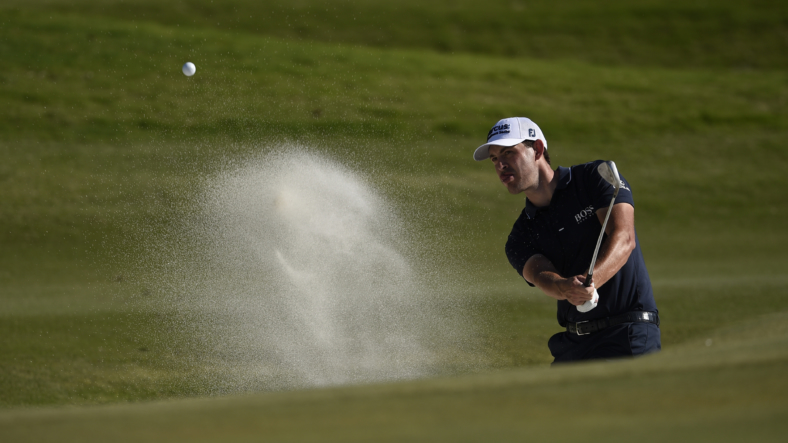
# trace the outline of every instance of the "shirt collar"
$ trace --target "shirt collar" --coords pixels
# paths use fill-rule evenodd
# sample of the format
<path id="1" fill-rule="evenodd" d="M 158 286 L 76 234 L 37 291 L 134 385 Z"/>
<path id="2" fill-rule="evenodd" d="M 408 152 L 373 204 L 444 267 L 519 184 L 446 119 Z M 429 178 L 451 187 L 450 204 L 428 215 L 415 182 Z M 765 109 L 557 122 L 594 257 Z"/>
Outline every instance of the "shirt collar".
<path id="1" fill-rule="evenodd" d="M 556 191 L 566 188 L 571 181 L 572 178 L 571 169 L 569 168 L 559 166 L 556 171 L 556 174 L 558 174 L 558 183 L 556 189 Z M 538 210 L 548 208 L 549 206 L 542 208 L 534 206 L 526 197 L 525 212 L 529 219 L 533 219 Z"/>

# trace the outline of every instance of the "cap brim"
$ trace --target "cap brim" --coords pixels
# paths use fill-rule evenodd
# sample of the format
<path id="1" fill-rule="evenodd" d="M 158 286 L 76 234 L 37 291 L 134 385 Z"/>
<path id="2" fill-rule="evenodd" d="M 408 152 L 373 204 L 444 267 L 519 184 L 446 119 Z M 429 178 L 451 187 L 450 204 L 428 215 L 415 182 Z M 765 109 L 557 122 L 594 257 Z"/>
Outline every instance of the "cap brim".
<path id="1" fill-rule="evenodd" d="M 500 139 L 492 142 L 487 143 L 480 146 L 476 149 L 473 156 L 476 161 L 483 161 L 489 159 L 489 146 L 504 146 L 508 147 L 516 145 L 528 139 Z"/>

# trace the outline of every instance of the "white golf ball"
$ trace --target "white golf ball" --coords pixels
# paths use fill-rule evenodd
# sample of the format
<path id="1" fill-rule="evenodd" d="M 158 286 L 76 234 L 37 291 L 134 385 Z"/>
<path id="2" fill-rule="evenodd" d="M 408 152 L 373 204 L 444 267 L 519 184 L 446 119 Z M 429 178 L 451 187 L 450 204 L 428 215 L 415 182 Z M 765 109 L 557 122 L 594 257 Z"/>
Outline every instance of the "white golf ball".
<path id="1" fill-rule="evenodd" d="M 196 69 L 195 65 L 191 62 L 188 62 L 183 65 L 182 70 L 183 74 L 190 77 L 194 75 L 196 71 Z"/>

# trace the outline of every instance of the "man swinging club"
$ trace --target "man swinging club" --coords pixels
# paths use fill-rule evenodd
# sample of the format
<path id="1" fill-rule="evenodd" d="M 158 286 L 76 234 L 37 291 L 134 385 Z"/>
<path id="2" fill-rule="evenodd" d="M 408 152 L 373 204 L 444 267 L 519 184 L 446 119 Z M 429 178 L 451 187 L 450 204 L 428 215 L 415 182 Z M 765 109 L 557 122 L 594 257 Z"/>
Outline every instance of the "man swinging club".
<path id="1" fill-rule="evenodd" d="M 605 359 L 651 353 L 661 349 L 658 311 L 653 296 L 651 284 L 634 227 L 634 201 L 629 183 L 617 173 L 615 165 L 600 160 L 570 167 L 551 168 L 546 139 L 538 126 L 528 118 L 515 117 L 501 120 L 488 132 L 487 142 L 473 152 L 476 161 L 491 160 L 500 180 L 512 194 L 525 193 L 526 201 L 524 209 L 512 228 L 505 250 L 511 264 L 530 286 L 535 286 L 557 301 L 558 323 L 567 330 L 553 335 L 547 343 L 555 363 L 591 359 Z M 590 283 L 586 279 L 599 236 L 602 240 Z M 602 235 L 602 226 L 609 209 L 610 213 Z M 610 206 L 616 192 L 614 204 Z"/>

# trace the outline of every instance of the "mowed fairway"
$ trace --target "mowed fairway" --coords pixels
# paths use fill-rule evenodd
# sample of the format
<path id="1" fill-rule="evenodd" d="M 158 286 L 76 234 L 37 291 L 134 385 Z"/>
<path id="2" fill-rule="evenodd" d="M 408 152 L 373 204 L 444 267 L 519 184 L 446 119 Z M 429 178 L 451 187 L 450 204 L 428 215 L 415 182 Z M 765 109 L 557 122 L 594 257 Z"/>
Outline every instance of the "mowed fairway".
<path id="1" fill-rule="evenodd" d="M 784 59 L 787 9 L 771 3 L 690 2 L 680 7 L 645 1 L 639 8 L 615 1 L 554 6 L 536 1 L 530 11 L 549 14 L 539 38 L 512 46 L 520 34 L 490 10 L 509 8 L 531 21 L 529 9 L 505 2 L 487 6 L 403 3 L 402 10 L 365 1 L 335 2 L 324 12 L 320 1 L 262 6 L 237 0 L 216 8 L 209 2 L 52 2 L 12 2 L 0 9 L 0 393 L 0 441 L 130 440 L 173 441 L 461 441 L 534 439 L 541 441 L 675 440 L 778 441 L 788 432 L 788 335 L 786 314 L 788 185 L 788 76 Z M 296 143 L 358 171 L 390 201 L 424 249 L 420 265 L 439 271 L 455 293 L 477 341 L 474 356 L 483 362 L 473 374 L 445 370 L 438 378 L 396 383 L 213 397 L 190 376 L 202 369 L 176 332 L 163 326 L 176 312 L 150 309 L 162 289 L 149 285 L 157 264 L 150 251 L 183 216 L 210 177 L 261 152 L 279 152 Z M 497 119 L 515 114 L 537 120 L 549 140 L 554 166 L 611 158 L 634 187 L 638 230 L 662 317 L 663 353 L 639 360 L 550 369 L 546 338 L 558 331 L 553 302 L 521 282 L 503 255 L 503 242 L 522 205 L 522 196 L 507 195 L 488 164 L 472 162 L 471 153 Z M 196 63 L 197 75 L 187 79 L 179 69 L 186 60 Z M 299 29 L 288 17 L 303 14 Z"/>
<path id="2" fill-rule="evenodd" d="M 627 441 L 637 434 L 638 441 L 782 441 L 788 429 L 785 419 L 788 409 L 785 399 L 788 384 L 782 376 L 788 368 L 788 318 L 783 314 L 716 332 L 709 347 L 703 342 L 687 343 L 658 355 L 635 361 L 575 365 L 558 369 L 538 368 L 500 371 L 481 375 L 365 387 L 357 387 L 131 405 L 69 409 L 47 409 L 10 412 L 0 415 L 0 424 L 10 441 L 236 441 L 519 441 L 526 440 L 570 442 L 581 436 L 590 442 Z M 572 400 L 578 396 L 584 399 L 580 405 Z"/>

